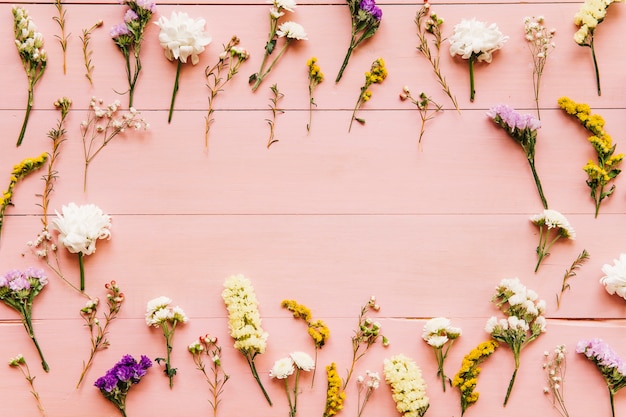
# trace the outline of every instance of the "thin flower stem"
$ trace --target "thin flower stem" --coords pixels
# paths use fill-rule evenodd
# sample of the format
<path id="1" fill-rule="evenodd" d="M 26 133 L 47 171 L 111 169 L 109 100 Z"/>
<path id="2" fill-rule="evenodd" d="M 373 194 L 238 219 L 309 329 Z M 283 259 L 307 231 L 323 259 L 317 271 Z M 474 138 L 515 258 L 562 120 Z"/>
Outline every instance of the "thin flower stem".
<path id="1" fill-rule="evenodd" d="M 245 356 L 250 368 L 254 378 L 255 378 L 265 397 L 270 406 L 272 406 L 273 405 L 271 400 L 269 396 L 261 382 L 254 362 L 254 358 L 249 357 L 248 353 Z"/>
<path id="2" fill-rule="evenodd" d="M 611 388 L 609 386 L 608 391 L 609 389 L 610 403 L 611 407 L 612 417 L 615 417 L 614 399 L 614 394 Z"/>
<path id="3" fill-rule="evenodd" d="M 600 77 L 598 65 L 596 56 L 595 52 L 594 41 L 594 37 L 592 33 L 590 40 L 590 44 L 589 45 L 590 49 L 591 49 L 595 72 L 596 78 L 597 90 L 598 96 L 601 96 L 601 92 Z"/>
<path id="4" fill-rule="evenodd" d="M 29 81 L 28 94 L 27 106 L 24 119 L 18 140 L 16 145 L 18 148 L 21 144 L 25 135 L 26 130 L 29 119 L 30 113 L 33 105 L 34 97 L 34 83 L 31 81 Z"/>
<path id="5" fill-rule="evenodd" d="M 504 401 L 503 406 L 506 406 L 511 392 L 513 387 L 518 369 L 519 368 L 516 368 L 509 383 Z"/>
<path id="6" fill-rule="evenodd" d="M 85 282 L 84 261 L 84 256 L 82 252 L 78 252 L 78 256 L 80 273 L 80 291 L 84 293 L 85 287 Z"/>
<path id="7" fill-rule="evenodd" d="M 177 67 L 174 86 L 173 89 L 172 97 L 170 106 L 168 118 L 168 124 L 170 123 L 172 118 L 175 100 L 179 87 L 179 77 L 181 69 L 182 63 L 182 61 L 178 60 L 177 61 Z"/>
<path id="8" fill-rule="evenodd" d="M 256 91 L 264 79 L 270 72 L 274 66 L 286 50 L 292 38 L 287 38 L 285 43 L 278 54 L 274 59 L 265 72 L 260 72 L 252 88 L 252 91 Z"/>
<path id="9" fill-rule="evenodd" d="M 350 44 L 343 62 L 336 79 L 335 82 L 339 82 L 342 77 L 344 71 L 347 66 L 348 63 L 354 48 L 354 35 L 351 40 Z"/>
<path id="10" fill-rule="evenodd" d="M 534 157 L 529 157 L 528 160 L 533 176 L 539 195 L 543 205 L 544 209 L 548 209 L 548 204 L 544 194 L 538 174 L 536 170 L 535 164 Z"/>
<path id="11" fill-rule="evenodd" d="M 39 355 L 42 362 L 42 367 L 45 372 L 49 372 L 49 366 L 44 358 L 43 353 L 38 343 L 34 334 L 34 330 L 32 325 L 32 321 L 30 315 L 23 311 L 21 313 L 24 325 L 30 338 L 31 338 L 37 350 Z"/>
<path id="12" fill-rule="evenodd" d="M 31 389 L 31 393 L 35 399 L 37 404 L 37 407 L 40 412 L 42 416 L 45 416 L 45 410 L 42 405 L 40 396 L 36 390 L 34 385 L 34 381 L 35 377 L 30 374 L 30 370 L 27 364 L 24 359 L 23 365 L 19 364 L 17 365 L 23 375 L 27 381 Z"/>
<path id="13" fill-rule="evenodd" d="M 474 63 L 475 59 L 473 55 L 468 59 L 469 65 L 470 86 L 470 101 L 473 102 L 474 100 L 475 95 L 474 74 Z"/>

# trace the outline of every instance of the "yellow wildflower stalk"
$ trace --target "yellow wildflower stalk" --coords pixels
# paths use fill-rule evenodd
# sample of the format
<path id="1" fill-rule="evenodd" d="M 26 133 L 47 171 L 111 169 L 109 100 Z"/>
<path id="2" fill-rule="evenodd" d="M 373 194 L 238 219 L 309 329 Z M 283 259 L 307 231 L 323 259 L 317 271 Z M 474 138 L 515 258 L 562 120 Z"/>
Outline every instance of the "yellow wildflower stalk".
<path id="1" fill-rule="evenodd" d="M 325 409 L 322 417 L 331 417 L 336 415 L 339 411 L 343 409 L 343 403 L 345 399 L 345 393 L 342 387 L 342 380 L 337 371 L 336 365 L 334 362 L 326 367 L 328 384 Z"/>
<path id="2" fill-rule="evenodd" d="M 307 61 L 308 73 L 309 84 L 308 88 L 309 92 L 309 121 L 307 125 L 307 132 L 310 132 L 311 127 L 312 123 L 312 118 L 313 106 L 317 107 L 313 95 L 314 91 L 318 84 L 324 80 L 324 75 L 321 71 L 320 67 L 317 64 L 317 57 L 312 57 Z"/>
<path id="3" fill-rule="evenodd" d="M 357 112 L 365 102 L 369 101 L 372 94 L 369 89 L 371 85 L 381 83 L 386 78 L 388 74 L 386 69 L 384 60 L 382 58 L 378 58 L 372 63 L 370 71 L 365 72 L 365 82 L 361 89 L 359 97 L 353 111 L 348 131 L 349 133 L 352 125 L 355 120 L 361 124 L 365 124 L 365 119 L 356 117 Z"/>
<path id="4" fill-rule="evenodd" d="M 461 368 L 452 380 L 452 385 L 460 390 L 461 396 L 461 405 L 462 411 L 461 415 L 462 417 L 468 407 L 474 404 L 479 398 L 479 393 L 475 391 L 477 383 L 477 378 L 481 371 L 479 365 L 487 359 L 495 350 L 498 346 L 497 342 L 492 340 L 481 343 L 464 357 L 462 363 Z"/>

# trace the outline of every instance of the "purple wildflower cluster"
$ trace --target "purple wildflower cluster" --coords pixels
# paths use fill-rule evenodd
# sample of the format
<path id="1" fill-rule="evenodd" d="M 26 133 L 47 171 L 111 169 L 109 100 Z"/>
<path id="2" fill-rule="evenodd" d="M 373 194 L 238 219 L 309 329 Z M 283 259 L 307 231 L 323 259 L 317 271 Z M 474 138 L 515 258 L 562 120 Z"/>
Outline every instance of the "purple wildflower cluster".
<path id="1" fill-rule="evenodd" d="M 361 0 L 359 7 L 362 10 L 369 14 L 373 17 L 378 21 L 380 21 L 382 17 L 382 10 L 377 6 L 376 5 L 375 0 Z"/>
<path id="2" fill-rule="evenodd" d="M 35 267 L 30 267 L 23 271 L 17 270 L 11 270 L 4 275 L 0 276 L 0 288 L 5 287 L 14 292 L 25 290 L 29 290 L 36 287 L 40 289 L 48 283 L 48 279 L 43 269 L 33 268 Z"/>
<path id="3" fill-rule="evenodd" d="M 595 363 L 604 375 L 607 373 L 611 375 L 615 375 L 615 372 L 619 373 L 623 379 L 622 384 L 626 386 L 626 361 L 622 360 L 602 339 L 596 339 L 585 340 L 581 340 L 577 345 L 576 351 L 583 354 Z"/>
<path id="4" fill-rule="evenodd" d="M 125 355 L 115 366 L 107 371 L 105 375 L 97 379 L 94 384 L 109 400 L 111 395 L 119 398 L 120 394 L 125 396 L 132 385 L 139 383 L 142 377 L 147 374 L 147 369 L 152 366 L 152 361 L 143 354 L 140 360 L 136 361 L 131 355 Z"/>
<path id="5" fill-rule="evenodd" d="M 115 40 L 121 36 L 126 35 L 130 35 L 131 33 L 126 24 L 125 23 L 121 23 L 116 25 L 111 28 L 110 33 L 111 38 Z"/>
<path id="6" fill-rule="evenodd" d="M 522 114 L 507 105 L 498 105 L 487 111 L 487 116 L 493 119 L 497 123 L 504 128 L 509 130 L 512 134 L 515 130 L 522 131 L 527 129 L 531 131 L 535 131 L 541 127 L 541 123 L 537 118 L 530 114 Z"/>

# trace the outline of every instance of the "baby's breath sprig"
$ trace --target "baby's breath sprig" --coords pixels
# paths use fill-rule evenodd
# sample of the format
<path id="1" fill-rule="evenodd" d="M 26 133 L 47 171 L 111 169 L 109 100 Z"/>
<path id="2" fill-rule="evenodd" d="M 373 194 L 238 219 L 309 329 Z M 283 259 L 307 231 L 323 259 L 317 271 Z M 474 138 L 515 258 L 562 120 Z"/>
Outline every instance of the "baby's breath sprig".
<path id="1" fill-rule="evenodd" d="M 540 119 L 539 99 L 540 85 L 541 79 L 548 55 L 555 47 L 553 40 L 556 30 L 554 29 L 548 29 L 543 25 L 544 20 L 543 16 L 532 17 L 526 16 L 523 21 L 525 28 L 525 38 L 528 44 L 529 49 L 533 58 L 533 83 L 535 100 L 538 119 Z"/>
<path id="2" fill-rule="evenodd" d="M 570 417 L 565 404 L 564 391 L 564 387 L 566 368 L 566 357 L 567 351 L 565 345 L 557 345 L 551 355 L 548 351 L 544 352 L 544 356 L 547 361 L 543 364 L 543 368 L 546 372 L 546 378 L 547 386 L 545 386 L 543 390 L 544 394 L 551 396 L 551 401 L 554 409 L 563 417 Z"/>
<path id="3" fill-rule="evenodd" d="M 100 20 L 90 27 L 90 28 L 82 30 L 82 36 L 79 37 L 82 43 L 82 48 L 85 68 L 86 70 L 85 75 L 91 85 L 93 85 L 93 81 L 92 77 L 94 68 L 91 57 L 92 57 L 93 51 L 89 47 L 89 43 L 91 39 L 91 35 L 94 30 L 102 26 L 103 26 L 103 20 Z"/>
<path id="4" fill-rule="evenodd" d="M 445 40 L 442 36 L 441 27 L 444 23 L 443 19 L 433 12 L 430 12 L 430 3 L 425 2 L 416 15 L 415 21 L 419 43 L 417 47 L 418 51 L 430 62 L 438 82 L 446 94 L 450 99 L 456 110 L 460 112 L 456 98 L 452 93 L 448 84 L 445 78 L 441 73 L 440 64 L 440 57 L 441 43 Z M 434 44 L 436 49 L 436 53 L 432 52 L 428 43 L 427 32 L 434 36 Z"/>
<path id="5" fill-rule="evenodd" d="M 209 104 L 207 115 L 205 118 L 206 122 L 205 129 L 205 147 L 208 151 L 208 143 L 210 127 L 214 121 L 212 115 L 214 112 L 214 102 L 219 92 L 223 91 L 225 86 L 238 72 L 241 65 L 249 58 L 249 54 L 247 50 L 237 46 L 240 41 L 237 36 L 233 36 L 229 42 L 224 47 L 223 52 L 219 55 L 217 63 L 211 67 L 207 66 L 205 69 L 206 85 L 209 90 L 209 94 L 208 98 Z M 221 73 L 227 71 L 225 79 Z"/>
<path id="6" fill-rule="evenodd" d="M 60 35 L 55 35 L 60 44 L 62 50 L 63 62 L 63 73 L 66 74 L 66 60 L 67 46 L 67 42 L 71 35 L 69 32 L 66 36 L 65 30 L 66 16 L 66 11 L 63 6 L 61 0 L 55 0 L 55 6 L 58 12 L 58 16 L 53 17 L 53 19 L 58 25 L 60 29 L 61 33 Z"/>
<path id="7" fill-rule="evenodd" d="M 561 301 L 565 291 L 571 288 L 568 282 L 569 279 L 576 276 L 576 270 L 580 268 L 590 257 L 590 256 L 586 249 L 583 250 L 565 273 L 562 284 L 561 293 L 556 295 L 557 303 L 557 309 L 560 308 Z"/>
<path id="8" fill-rule="evenodd" d="M 270 127 L 270 131 L 266 147 L 269 149 L 272 144 L 279 141 L 278 139 L 275 139 L 275 125 L 278 114 L 283 114 L 284 110 L 279 108 L 278 105 L 279 101 L 284 97 L 284 94 L 279 91 L 277 84 L 273 84 L 270 88 L 272 95 L 270 99 L 271 105 L 270 103 L 269 107 L 272 113 L 272 119 L 265 119 Z"/>
<path id="9" fill-rule="evenodd" d="M 212 397 L 209 401 L 213 409 L 213 416 L 217 417 L 217 410 L 221 401 L 220 397 L 223 393 L 224 387 L 230 376 L 224 372 L 221 362 L 221 354 L 222 348 L 217 343 L 217 338 L 207 335 L 199 337 L 196 341 L 189 345 L 188 349 L 192 356 L 197 369 L 202 372 L 209 386 Z M 206 366 L 202 358 L 203 352 L 210 358 L 212 365 L 212 375 L 210 378 L 206 370 Z"/>
<path id="10" fill-rule="evenodd" d="M 370 71 L 365 72 L 365 82 L 361 89 L 359 97 L 353 111 L 348 131 L 350 132 L 352 124 L 355 120 L 361 124 L 365 124 L 365 119 L 356 117 L 357 112 L 365 102 L 369 101 L 372 94 L 369 88 L 372 84 L 382 83 L 388 74 L 386 69 L 384 60 L 382 58 L 378 58 L 372 63 Z"/>
<path id="11" fill-rule="evenodd" d="M 312 56 L 307 62 L 309 83 L 308 87 L 309 95 L 309 121 L 307 125 L 307 132 L 311 132 L 310 131 L 312 124 L 312 118 L 313 106 L 317 107 L 316 103 L 313 96 L 315 88 L 324 80 L 324 75 L 321 71 L 320 67 L 317 63 L 317 58 Z"/>
<path id="12" fill-rule="evenodd" d="M 403 101 L 407 99 L 415 105 L 419 111 L 421 119 L 421 128 L 418 143 L 421 150 L 421 142 L 423 135 L 425 132 L 425 127 L 426 121 L 433 119 L 438 111 L 442 111 L 442 107 L 423 92 L 421 92 L 418 99 L 414 98 L 411 94 L 408 86 L 404 86 L 403 91 L 400 95 L 400 99 Z"/>
<path id="13" fill-rule="evenodd" d="M 103 326 L 97 316 L 97 311 L 99 302 L 99 298 L 93 298 L 88 301 L 85 307 L 80 310 L 80 314 L 86 323 L 86 327 L 89 329 L 91 338 L 91 349 L 89 358 L 87 362 L 83 362 L 83 369 L 76 387 L 78 389 L 86 374 L 92 364 L 97 352 L 108 348 L 110 343 L 107 337 L 109 327 L 111 323 L 117 316 L 125 298 L 115 280 L 113 280 L 109 283 L 105 284 L 105 287 L 108 292 L 107 296 L 108 312 L 104 314 L 104 324 Z"/>
<path id="14" fill-rule="evenodd" d="M 35 376 L 32 376 L 28 365 L 25 359 L 22 354 L 18 354 L 17 356 L 9 360 L 9 364 L 11 367 L 15 367 L 19 368 L 29 385 L 31 390 L 31 393 L 35 399 L 38 409 L 42 416 L 45 416 L 45 410 L 43 407 L 40 396 L 34 385 Z"/>

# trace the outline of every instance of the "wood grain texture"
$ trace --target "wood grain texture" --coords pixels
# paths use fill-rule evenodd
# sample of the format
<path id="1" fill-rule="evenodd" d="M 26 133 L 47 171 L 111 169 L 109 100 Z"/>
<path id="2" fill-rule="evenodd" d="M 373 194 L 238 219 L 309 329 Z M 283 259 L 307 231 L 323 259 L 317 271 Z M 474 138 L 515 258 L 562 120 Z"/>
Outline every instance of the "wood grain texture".
<path id="1" fill-rule="evenodd" d="M 501 406 L 514 363 L 511 350 L 504 345 L 484 364 L 477 388 L 482 396 L 465 416 L 558 415 L 545 395 L 544 353 L 563 343 L 569 349 L 565 400 L 572 415 L 610 416 L 609 400 L 603 380 L 593 364 L 574 352 L 577 341 L 600 336 L 626 359 L 626 302 L 600 286 L 601 268 L 625 251 L 626 210 L 624 178 L 617 177 L 615 194 L 603 203 L 597 220 L 582 166 L 596 155 L 583 128 L 556 106 L 561 95 L 586 104 L 603 116 L 619 153 L 626 149 L 624 120 L 626 5 L 614 4 L 595 35 L 604 95 L 597 97 L 590 51 L 573 43 L 573 17 L 581 2 L 492 0 L 431 2 L 434 11 L 445 19 L 444 36 L 449 37 L 456 22 L 473 17 L 497 24 L 510 39 L 489 64 L 476 65 L 476 101 L 470 103 L 467 61 L 449 56 L 447 43 L 441 51 L 441 67 L 462 109 L 457 113 L 435 80 L 428 62 L 418 52 L 414 17 L 421 3 L 404 0 L 380 0 L 384 20 L 377 34 L 356 50 L 340 83 L 333 82 L 349 43 L 350 17 L 344 1 L 304 1 L 287 17 L 304 25 L 310 39 L 291 47 L 255 94 L 249 88 L 247 77 L 259 69 L 268 28 L 268 3 L 262 0 L 159 2 L 156 18 L 178 11 L 205 18 L 212 41 L 196 66 L 183 66 L 173 121 L 166 123 L 176 66 L 165 59 L 155 24 L 148 27 L 142 52 L 143 69 L 135 93 L 135 105 L 151 126 L 146 132 L 128 132 L 114 139 L 90 165 L 87 192 L 83 192 L 84 161 L 80 128 L 92 96 L 127 104 L 123 59 L 108 35 L 109 28 L 123 19 L 124 8 L 115 1 L 65 1 L 69 39 L 66 76 L 62 71 L 53 2 L 0 2 L 0 74 L 0 118 L 4 133 L 0 150 L 0 188 L 5 189 L 13 164 L 51 149 L 47 134 L 59 118 L 52 102 L 64 95 L 73 100 L 57 167 L 59 174 L 51 200 L 52 212 L 71 202 L 96 204 L 113 217 L 112 240 L 98 242 L 96 254 L 86 257 L 87 294 L 104 298 L 104 284 L 115 278 L 127 298 L 110 332 L 111 347 L 99 353 L 81 389 L 74 388 L 89 352 L 89 335 L 78 312 L 87 299 L 50 272 L 50 283 L 35 300 L 34 329 L 52 370 L 46 375 L 16 313 L 0 304 L 0 362 L 23 352 L 29 364 L 48 417 L 105 417 L 119 415 L 92 384 L 126 353 L 154 358 L 165 355 L 165 341 L 159 331 L 145 326 L 146 301 L 166 294 L 190 316 L 190 322 L 176 329 L 172 366 L 179 368 L 172 391 L 157 363 L 128 397 L 128 417 L 211 415 L 208 387 L 187 351 L 187 345 L 206 332 L 217 336 L 224 349 L 222 363 L 230 377 L 218 415 L 285 416 L 289 411 L 282 384 L 267 375 L 274 361 L 296 350 L 314 353 L 305 326 L 279 305 L 283 299 L 296 299 L 329 325 L 332 337 L 320 353 L 315 383 L 310 389 L 310 374 L 304 377 L 298 405 L 298 417 L 322 416 L 326 393 L 325 366 L 335 361 L 342 377 L 350 364 L 352 337 L 360 308 L 374 294 L 382 310 L 371 314 L 392 342 L 386 349 L 377 343 L 358 365 L 356 373 L 382 372 L 382 360 L 400 352 L 414 359 L 424 372 L 431 404 L 427 416 L 460 416 L 458 390 L 442 392 L 433 351 L 421 338 L 422 326 L 430 317 L 445 316 L 464 331 L 446 360 L 446 373 L 453 377 L 466 353 L 488 337 L 483 325 L 497 310 L 490 302 L 495 287 L 503 278 L 516 277 L 547 301 L 547 332 L 523 350 L 519 374 L 508 406 Z M 500 102 L 533 114 L 532 59 L 524 39 L 522 18 L 528 15 L 545 15 L 546 26 L 556 28 L 556 48 L 548 59 L 541 89 L 541 121 L 535 159 L 549 206 L 565 214 L 578 234 L 575 241 L 559 241 L 535 274 L 538 229 L 528 219 L 543 210 L 523 150 L 484 114 Z M 275 404 L 268 407 L 241 354 L 232 348 L 221 291 L 226 277 L 241 273 L 251 279 L 259 300 L 264 329 L 270 333 L 267 351 L 257 359 L 261 378 Z M 0 271 L 44 265 L 26 245 L 41 229 L 42 170 L 19 183 L 7 212 L 0 242 Z M 13 44 L 11 5 L 26 6 L 45 39 L 50 65 L 35 91 L 35 103 L 23 146 L 15 147 L 26 103 L 26 78 Z M 216 100 L 208 151 L 203 145 L 208 102 L 204 68 L 215 63 L 222 47 L 235 34 L 252 57 Z M 28 417 L 40 415 L 19 370 L 0 366 L 0 416 Z M 367 123 L 348 128 L 352 111 L 372 60 L 383 57 L 390 74 L 358 113 Z M 416 107 L 398 98 L 405 84 L 416 95 L 423 90 L 445 108 L 428 123 L 422 144 L 418 146 L 420 119 Z M 309 99 L 306 60 L 315 55 L 327 79 L 316 89 L 312 131 L 307 133 Z M 380 385 L 361 416 L 398 415 L 388 385 Z M 92 34 L 94 84 L 86 80 L 79 34 L 100 18 L 105 25 Z M 270 86 L 275 83 L 285 95 L 276 123 L 276 143 L 267 150 Z M 566 270 L 584 248 L 592 257 L 578 272 L 558 309 L 555 300 Z M 79 276 L 77 257 L 60 249 L 59 261 L 66 278 L 76 284 Z M 342 415 L 357 414 L 357 388 L 352 381 Z M 617 416 L 626 412 L 626 394 L 615 395 Z"/>

